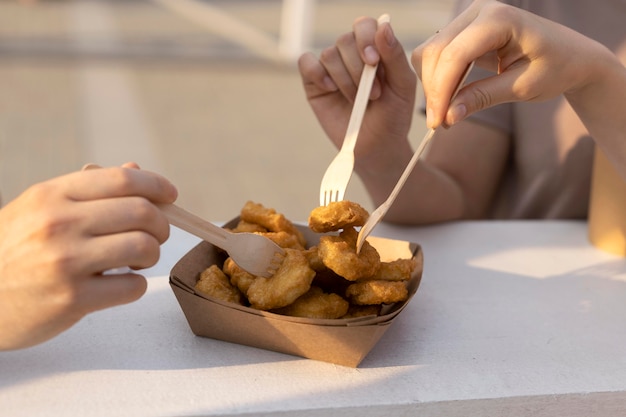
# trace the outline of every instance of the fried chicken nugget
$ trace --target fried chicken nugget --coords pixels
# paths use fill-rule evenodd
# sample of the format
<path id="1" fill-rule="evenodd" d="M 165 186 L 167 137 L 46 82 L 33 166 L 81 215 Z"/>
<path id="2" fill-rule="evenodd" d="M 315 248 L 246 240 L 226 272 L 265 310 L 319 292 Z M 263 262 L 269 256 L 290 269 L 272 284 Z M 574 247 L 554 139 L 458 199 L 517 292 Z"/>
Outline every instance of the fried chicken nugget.
<path id="1" fill-rule="evenodd" d="M 405 259 L 398 259 L 394 261 L 386 262 L 381 262 L 379 269 L 370 279 L 392 281 L 407 281 L 411 279 L 411 275 L 417 266 L 417 260 L 414 258 L 409 258 Z"/>
<path id="2" fill-rule="evenodd" d="M 288 305 L 292 303 L 299 297 L 307 292 L 310 288 L 313 279 L 315 275 L 315 271 L 311 269 L 303 251 L 285 248 L 286 256 L 277 272 L 271 278 L 260 277 L 256 277 L 246 292 L 247 297 L 252 307 L 262 310 L 270 310 L 280 308 Z"/>
<path id="3" fill-rule="evenodd" d="M 228 302 L 239 304 L 243 304 L 243 295 L 238 288 L 234 287 L 229 280 L 229 279 L 217 265 L 212 265 L 204 270 L 200 275 L 199 279 L 196 283 L 195 288 L 198 291 L 215 298 Z"/>
<path id="4" fill-rule="evenodd" d="M 340 276 L 330 269 L 326 268 L 322 271 L 316 271 L 316 275 L 313 281 L 312 285 L 322 288 L 324 292 L 331 293 L 344 294 L 347 287 L 353 283 Z"/>
<path id="5" fill-rule="evenodd" d="M 346 296 L 351 303 L 359 305 L 389 304 L 404 301 L 408 299 L 408 290 L 405 281 L 392 281 L 368 280 L 351 284 L 346 290 Z"/>
<path id="6" fill-rule="evenodd" d="M 274 311 L 279 314 L 297 317 L 323 319 L 336 319 L 344 316 L 347 312 L 349 307 L 349 303 L 339 295 L 334 293 L 325 293 L 321 288 L 312 286 L 309 291 L 297 299 L 290 305 Z"/>
<path id="7" fill-rule="evenodd" d="M 249 222 L 242 220 L 241 219 L 233 230 L 232 228 L 232 232 L 239 233 L 245 232 L 250 233 L 265 233 L 269 231 L 266 228 L 258 224 Z"/>
<path id="8" fill-rule="evenodd" d="M 268 238 L 274 242 L 278 245 L 283 248 L 288 248 L 301 250 L 305 249 L 299 240 L 299 237 L 293 234 L 289 233 L 285 231 L 278 231 L 280 232 L 275 232 L 257 233 Z"/>
<path id="9" fill-rule="evenodd" d="M 223 271 L 230 279 L 230 283 L 234 286 L 238 288 L 245 296 L 250 286 L 254 281 L 256 277 L 248 272 L 239 267 L 230 257 L 225 260 L 223 267 Z"/>
<path id="10" fill-rule="evenodd" d="M 309 228 L 315 232 L 322 233 L 353 227 L 363 226 L 369 217 L 368 211 L 356 203 L 345 200 L 337 202 L 332 202 L 326 206 L 321 206 L 316 208 L 311 211 L 308 220 Z"/>
<path id="11" fill-rule="evenodd" d="M 354 228 L 347 228 L 342 231 L 339 236 L 321 236 L 318 248 L 319 255 L 325 265 L 339 275 L 350 281 L 369 278 L 376 273 L 380 266 L 380 257 L 375 248 L 365 241 L 358 256 L 356 253 L 356 242 L 358 234 Z"/>
<path id="12" fill-rule="evenodd" d="M 259 224 L 267 229 L 271 232 L 279 232 L 283 231 L 288 233 L 297 237 L 302 247 L 306 247 L 306 240 L 301 232 L 296 228 L 294 224 L 290 221 L 282 214 L 277 212 L 271 208 L 267 208 L 260 204 L 248 201 L 241 210 L 240 217 L 242 221 Z"/>
<path id="13" fill-rule="evenodd" d="M 304 251 L 304 253 L 307 258 L 309 262 L 310 267 L 317 272 L 321 272 L 328 269 L 324 264 L 322 260 L 319 255 L 318 246 L 312 246 Z"/>

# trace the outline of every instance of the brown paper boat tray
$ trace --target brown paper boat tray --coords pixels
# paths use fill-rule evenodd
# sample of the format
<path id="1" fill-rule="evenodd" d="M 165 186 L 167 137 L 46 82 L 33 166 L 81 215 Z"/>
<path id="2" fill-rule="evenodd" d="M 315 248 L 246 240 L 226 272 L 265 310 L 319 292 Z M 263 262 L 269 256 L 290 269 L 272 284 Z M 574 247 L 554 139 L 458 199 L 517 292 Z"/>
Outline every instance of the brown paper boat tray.
<path id="1" fill-rule="evenodd" d="M 200 273 L 209 266 L 215 264 L 222 265 L 225 259 L 224 253 L 214 246 L 206 242 L 201 242 L 181 258 L 172 269 L 170 275 L 170 284 L 193 333 L 200 336 L 351 367 L 357 367 L 413 297 L 419 286 L 423 268 L 423 255 L 419 245 L 411 242 L 374 237 L 369 237 L 368 241 L 377 249 L 384 261 L 415 257 L 419 263 L 409 283 L 409 297 L 407 301 L 387 306 L 380 316 L 376 316 L 347 319 L 309 319 L 286 316 L 228 303 L 195 292 L 194 287 Z M 320 235 L 313 233 L 306 225 L 296 225 L 305 234 L 309 247 L 318 243 Z M 225 227 L 235 227 L 238 217 L 226 223 Z"/>

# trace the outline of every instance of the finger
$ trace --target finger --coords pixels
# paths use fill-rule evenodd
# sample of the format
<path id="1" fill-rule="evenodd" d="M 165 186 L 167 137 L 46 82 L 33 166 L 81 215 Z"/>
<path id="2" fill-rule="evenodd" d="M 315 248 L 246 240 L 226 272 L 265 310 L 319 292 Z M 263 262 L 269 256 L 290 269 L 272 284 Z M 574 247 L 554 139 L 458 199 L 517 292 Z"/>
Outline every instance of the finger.
<path id="1" fill-rule="evenodd" d="M 372 65 L 378 64 L 380 57 L 375 45 L 375 36 L 378 25 L 377 20 L 370 17 L 362 17 L 355 20 L 353 27 L 354 38 L 356 43 L 356 47 L 361 59 L 365 64 Z"/>
<path id="2" fill-rule="evenodd" d="M 139 165 L 137 163 L 133 162 L 129 162 L 122 164 L 123 169 L 124 168 L 137 169 L 141 169 Z"/>
<path id="3" fill-rule="evenodd" d="M 350 48 L 346 45 L 350 42 L 346 39 L 342 40 L 344 51 L 343 56 L 338 45 L 325 49 L 320 56 L 320 61 L 340 92 L 349 102 L 353 102 L 356 94 L 358 83 L 363 66 L 363 64 L 354 46 Z M 354 39 L 351 34 L 346 34 L 341 37 L 352 37 L 352 45 L 354 45 Z M 346 58 L 350 61 L 346 63 Z M 349 52 L 351 48 L 352 52 Z"/>
<path id="4" fill-rule="evenodd" d="M 147 286 L 147 280 L 142 275 L 130 273 L 125 274 L 120 274 L 97 276 L 85 282 L 83 292 L 79 302 L 85 312 L 91 312 L 115 306 L 129 303 L 137 300 L 146 292 Z"/>
<path id="5" fill-rule="evenodd" d="M 430 127 L 437 127 L 443 120 L 448 110 L 452 96 L 457 87 L 466 68 L 471 62 L 505 45 L 507 40 L 498 36 L 502 32 L 495 27 L 490 27 L 471 25 L 446 45 L 441 52 L 435 69 L 431 75 L 427 94 L 429 117 L 428 123 Z"/>
<path id="6" fill-rule="evenodd" d="M 120 233 L 101 236 L 90 239 L 76 250 L 76 264 L 74 273 L 97 274 L 104 271 L 128 266 L 134 269 L 141 269 L 150 267 L 157 263 L 160 255 L 160 243 L 152 234 L 140 231 L 129 231 L 131 232 Z"/>
<path id="7" fill-rule="evenodd" d="M 456 24 L 438 34 L 441 38 L 432 42 L 441 42 L 440 46 L 431 48 L 437 53 L 436 58 L 430 57 L 424 51 L 422 61 L 422 78 L 427 101 L 427 123 L 429 127 L 435 128 L 441 124 L 446 116 L 452 96 L 466 67 L 472 62 L 478 60 L 484 63 L 484 60 L 497 58 L 495 52 L 507 45 L 511 28 L 503 24 L 501 19 L 483 19 L 479 16 L 463 28 L 462 24 Z"/>
<path id="8" fill-rule="evenodd" d="M 176 200 L 177 190 L 170 182 L 160 175 L 146 171 L 119 167 L 112 168 L 92 169 L 69 174 L 63 177 L 65 188 L 65 193 L 68 198 L 79 201 L 130 196 L 141 196 L 155 202 L 170 203 Z"/>
<path id="9" fill-rule="evenodd" d="M 120 198 L 95 200 L 81 203 L 81 213 L 89 213 L 89 217 L 83 218 L 83 229 L 91 236 L 98 236 L 133 231 L 141 231 L 151 234 L 160 243 L 165 242 L 169 236 L 170 229 L 168 221 L 160 209 L 143 197 L 122 197 Z"/>
<path id="10" fill-rule="evenodd" d="M 103 168 L 103 167 L 95 163 L 86 163 L 81 169 L 81 170 L 86 171 L 86 170 L 99 169 Z M 126 168 L 137 169 L 141 169 L 139 165 L 137 163 L 130 161 L 132 162 L 127 162 L 121 165 L 121 167 Z"/>
<path id="11" fill-rule="evenodd" d="M 350 32 L 343 35 L 338 38 L 336 44 L 337 49 L 340 55 L 343 66 L 346 68 L 352 79 L 354 85 L 358 85 L 365 64 L 363 61 L 360 50 L 358 49 L 356 35 L 354 32 Z"/>
<path id="12" fill-rule="evenodd" d="M 421 59 L 419 60 L 420 68 L 415 70 L 420 74 L 427 96 L 432 85 L 431 81 L 439 63 L 440 56 L 445 47 L 469 25 L 475 19 L 475 14 L 471 13 L 472 9 L 471 7 L 458 16 L 444 28 L 439 30 L 413 52 L 418 53 Z"/>
<path id="13" fill-rule="evenodd" d="M 385 77 L 385 83 L 389 85 L 392 90 L 398 92 L 400 96 L 407 96 L 402 92 L 409 90 L 414 94 L 416 83 L 416 77 L 407 59 L 404 49 L 396 37 L 389 23 L 382 23 L 376 33 L 375 42 L 381 56 L 381 61 L 383 65 Z"/>
<path id="14" fill-rule="evenodd" d="M 314 97 L 331 92 L 337 91 L 338 87 L 337 86 L 319 60 L 315 56 L 315 55 L 309 52 L 302 55 L 298 61 L 298 67 L 308 99 Z"/>
<path id="15" fill-rule="evenodd" d="M 411 53 L 410 59 L 412 67 L 419 79 L 423 82 L 423 73 L 422 69 L 424 65 L 423 62 L 424 48 L 431 40 L 432 37 L 416 47 Z"/>
<path id="16" fill-rule="evenodd" d="M 531 97 L 524 97 L 517 95 L 515 90 L 510 87 L 517 81 L 519 81 L 524 70 L 520 67 L 500 74 L 477 81 L 467 86 L 460 91 L 447 110 L 445 117 L 445 123 L 451 126 L 466 118 L 470 115 L 479 111 L 499 104 L 529 99 Z"/>

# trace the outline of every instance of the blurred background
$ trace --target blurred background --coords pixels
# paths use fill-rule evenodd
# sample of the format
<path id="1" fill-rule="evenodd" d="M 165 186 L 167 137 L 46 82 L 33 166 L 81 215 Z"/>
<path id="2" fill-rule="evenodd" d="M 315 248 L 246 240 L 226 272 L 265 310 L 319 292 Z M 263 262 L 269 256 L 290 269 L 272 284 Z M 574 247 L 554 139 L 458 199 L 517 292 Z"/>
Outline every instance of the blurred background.
<path id="1" fill-rule="evenodd" d="M 311 209 L 317 206 L 321 177 L 337 150 L 324 135 L 306 101 L 296 66 L 296 58 L 305 50 L 316 52 L 332 44 L 339 35 L 350 30 L 355 17 L 389 13 L 396 34 L 408 52 L 449 21 L 453 0 L 0 0 L 0 192 L 4 205 L 33 183 L 79 169 L 87 161 L 110 166 L 133 160 L 144 168 L 162 173 L 179 187 L 179 205 L 212 221 L 225 221 L 235 216 L 248 199 L 285 213 L 291 220 L 306 220 Z M 345 196 L 373 209 L 356 175 Z M 423 119 L 417 113 L 411 138 L 420 139 L 424 131 Z"/>

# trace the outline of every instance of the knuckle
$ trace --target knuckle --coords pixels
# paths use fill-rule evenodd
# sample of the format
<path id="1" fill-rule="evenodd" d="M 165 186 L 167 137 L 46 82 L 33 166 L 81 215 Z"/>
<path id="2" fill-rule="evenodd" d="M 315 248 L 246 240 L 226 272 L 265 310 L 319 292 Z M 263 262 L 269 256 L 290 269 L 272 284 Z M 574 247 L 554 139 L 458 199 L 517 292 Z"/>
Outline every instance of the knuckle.
<path id="1" fill-rule="evenodd" d="M 331 62 L 337 59 L 339 55 L 339 53 L 336 46 L 331 46 L 321 51 L 320 56 L 320 60 L 322 63 L 326 63 Z"/>
<path id="2" fill-rule="evenodd" d="M 127 208 L 127 213 L 135 222 L 140 223 L 149 223 L 156 220 L 157 214 L 157 210 L 155 206 L 146 199 L 141 197 L 137 197 L 130 199 L 130 203 Z"/>
<path id="3" fill-rule="evenodd" d="M 374 22 L 374 20 L 372 17 L 366 16 L 358 16 L 353 22 L 353 26 L 356 26 L 364 23 L 366 24 L 370 24 Z"/>
<path id="4" fill-rule="evenodd" d="M 421 58 L 427 60 L 437 58 L 441 53 L 442 47 L 437 40 L 432 40 L 415 50 L 420 54 Z"/>
<path id="5" fill-rule="evenodd" d="M 499 22 L 515 22 L 517 19 L 517 10 L 508 5 L 497 2 L 489 2 L 485 7 L 485 11 L 494 21 Z"/>
<path id="6" fill-rule="evenodd" d="M 110 168 L 110 177 L 113 182 L 118 189 L 123 192 L 129 194 L 133 192 L 135 182 L 133 178 L 133 170 L 125 168 L 119 167 Z"/>
<path id="7" fill-rule="evenodd" d="M 158 241 L 151 235 L 147 233 L 135 233 L 129 243 L 132 247 L 137 259 L 141 261 L 138 263 L 142 266 L 153 265 L 158 261 L 160 254 L 160 246 Z"/>
<path id="8" fill-rule="evenodd" d="M 527 77 L 523 77 L 514 82 L 513 81 L 511 88 L 511 92 L 516 101 L 531 101 L 537 99 L 543 92 L 544 87 L 541 87 L 541 83 Z"/>
<path id="9" fill-rule="evenodd" d="M 60 286 L 56 289 L 53 295 L 54 302 L 58 310 L 61 310 L 67 312 L 75 309 L 78 304 L 79 306 L 82 295 L 81 287 L 78 285 L 68 285 L 70 284 Z"/>
<path id="10" fill-rule="evenodd" d="M 61 191 L 54 181 L 45 181 L 33 185 L 28 188 L 23 194 L 32 206 L 37 207 L 42 207 L 48 205 L 51 197 L 60 194 Z"/>
<path id="11" fill-rule="evenodd" d="M 139 227 L 146 230 L 148 234 L 153 236 L 159 242 L 164 242 L 169 236 L 169 222 L 159 209 L 147 200 L 140 197 L 136 197 L 130 202 L 127 215 L 131 218 L 131 221 Z"/>
<path id="12" fill-rule="evenodd" d="M 418 77 L 421 79 L 422 75 L 422 52 L 421 48 L 417 48 L 411 52 L 410 61 Z"/>
<path id="13" fill-rule="evenodd" d="M 340 47 L 346 48 L 351 47 L 356 44 L 355 36 L 353 32 L 349 32 L 341 35 L 337 38 L 336 44 L 339 48 Z"/>
<path id="14" fill-rule="evenodd" d="M 464 56 L 464 52 L 465 48 L 457 42 L 454 42 L 447 45 L 440 53 L 439 60 L 442 66 L 449 66 L 453 65 L 459 61 L 459 57 Z"/>
<path id="15" fill-rule="evenodd" d="M 38 213 L 36 221 L 37 234 L 41 241 L 47 241 L 53 240 L 70 232 L 71 233 L 76 227 L 76 223 L 78 220 L 73 217 L 70 211 L 66 210 L 43 210 Z"/>
<path id="16" fill-rule="evenodd" d="M 476 110 L 480 110 L 491 106 L 493 102 L 493 98 L 491 94 L 487 90 L 480 88 L 476 88 L 471 90 L 473 102 Z"/>

